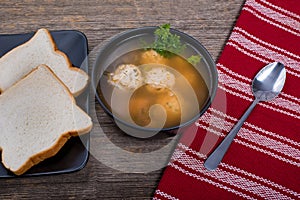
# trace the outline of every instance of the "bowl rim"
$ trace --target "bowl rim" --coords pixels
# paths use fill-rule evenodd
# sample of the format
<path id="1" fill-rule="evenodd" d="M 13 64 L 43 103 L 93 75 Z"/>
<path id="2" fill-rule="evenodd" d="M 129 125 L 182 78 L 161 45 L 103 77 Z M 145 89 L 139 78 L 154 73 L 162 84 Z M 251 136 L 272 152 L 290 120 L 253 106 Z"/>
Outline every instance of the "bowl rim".
<path id="1" fill-rule="evenodd" d="M 209 96 L 204 105 L 199 111 L 199 113 L 187 121 L 179 124 L 180 125 L 170 127 L 162 128 L 147 128 L 129 123 L 122 119 L 114 115 L 105 105 L 101 99 L 97 91 L 97 87 L 99 84 L 99 80 L 95 82 L 95 77 L 98 76 L 94 73 L 99 65 L 99 59 L 104 50 L 111 46 L 112 44 L 121 42 L 128 38 L 144 33 L 149 33 L 149 31 L 157 30 L 158 26 L 146 26 L 144 27 L 134 28 L 122 32 L 113 36 L 105 41 L 106 42 L 99 50 L 96 56 L 95 62 L 93 63 L 91 72 L 92 82 L 91 80 L 92 89 L 94 92 L 97 100 L 104 111 L 112 118 L 122 124 L 131 128 L 140 130 L 141 131 L 158 132 L 164 131 L 168 132 L 169 131 L 173 131 L 187 126 L 193 123 L 207 111 L 216 95 L 216 93 L 218 86 L 218 76 L 217 67 L 212 57 L 208 51 L 198 40 L 191 36 L 183 32 L 173 28 L 170 28 L 171 33 L 174 33 L 180 36 L 181 40 L 186 41 L 187 38 L 193 45 L 197 49 L 202 49 L 201 53 L 204 58 L 209 66 L 210 76 L 214 76 L 211 81 L 212 85 L 209 89 Z"/>

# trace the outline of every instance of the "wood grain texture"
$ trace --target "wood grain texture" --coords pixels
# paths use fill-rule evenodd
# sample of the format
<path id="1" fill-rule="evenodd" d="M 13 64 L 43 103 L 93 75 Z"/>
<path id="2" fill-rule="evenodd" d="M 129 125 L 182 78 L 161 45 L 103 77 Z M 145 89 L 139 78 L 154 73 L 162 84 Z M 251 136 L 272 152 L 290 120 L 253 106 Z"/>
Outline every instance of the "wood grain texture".
<path id="1" fill-rule="evenodd" d="M 56 0 L 41 1 L 37 0 L 26 0 L 22 1 L 10 0 L 0 0 L 0 34 L 22 33 L 35 31 L 42 27 L 52 30 L 78 30 L 84 33 L 88 39 L 90 52 L 104 41 L 116 34 L 128 29 L 145 26 L 155 26 L 165 23 L 170 23 L 173 27 L 191 35 L 202 43 L 208 50 L 216 61 L 241 9 L 242 0 L 230 0 L 226 1 L 218 0 L 171 0 L 163 1 L 155 0 L 151 1 L 127 0 L 68 0 L 64 1 Z M 5 179 L 0 179 L 0 199 L 151 199 L 162 175 L 163 169 L 156 170 L 148 173 L 128 173 L 119 171 L 105 165 L 91 155 L 89 161 L 85 168 L 77 172 L 68 174 L 27 178 Z M 173 138 L 169 135 L 163 135 L 151 140 L 138 140 L 123 134 L 115 125 L 96 102 L 96 112 L 93 122 L 101 121 L 100 125 L 94 126 L 94 131 L 100 131 L 100 126 L 111 141 L 117 146 L 129 152 L 151 152 L 169 143 Z M 91 145 L 96 145 L 102 141 L 101 137 L 95 137 Z M 147 165 L 147 161 L 134 164 Z M 106 153 L 110 155 L 109 148 Z M 119 162 L 127 162 L 125 159 Z"/>

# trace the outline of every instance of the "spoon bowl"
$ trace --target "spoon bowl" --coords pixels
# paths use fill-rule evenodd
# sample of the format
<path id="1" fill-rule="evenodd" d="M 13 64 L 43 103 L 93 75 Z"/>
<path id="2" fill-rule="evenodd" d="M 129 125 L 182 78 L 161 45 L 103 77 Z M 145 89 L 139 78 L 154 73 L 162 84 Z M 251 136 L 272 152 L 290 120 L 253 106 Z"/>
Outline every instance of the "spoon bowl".
<path id="1" fill-rule="evenodd" d="M 254 79 L 253 78 L 252 86 L 252 90 L 255 97 L 261 101 L 266 101 L 274 99 L 281 91 L 284 85 L 286 76 L 286 72 L 283 64 L 278 62 L 274 62 L 266 66 L 258 72 Z"/>
<path id="2" fill-rule="evenodd" d="M 212 170 L 216 169 L 223 158 L 233 140 L 242 126 L 244 122 L 248 117 L 258 102 L 263 101 L 268 101 L 273 99 L 279 95 L 283 88 L 285 82 L 286 76 L 286 71 L 283 64 L 279 62 L 275 62 L 265 66 L 264 68 L 260 70 L 254 78 L 252 82 L 252 91 L 254 95 L 255 99 L 250 106 L 246 111 L 241 118 L 229 133 L 215 150 L 210 155 L 204 163 L 205 169 Z"/>

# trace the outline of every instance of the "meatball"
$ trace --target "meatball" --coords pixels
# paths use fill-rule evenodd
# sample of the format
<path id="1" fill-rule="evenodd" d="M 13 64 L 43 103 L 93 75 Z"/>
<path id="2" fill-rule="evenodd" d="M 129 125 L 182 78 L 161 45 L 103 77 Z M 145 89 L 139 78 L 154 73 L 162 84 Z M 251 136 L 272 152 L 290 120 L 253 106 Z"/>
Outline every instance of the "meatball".
<path id="1" fill-rule="evenodd" d="M 181 107 L 180 100 L 174 92 L 169 89 L 165 88 L 161 91 L 149 90 L 150 85 L 145 85 L 135 90 L 130 98 L 129 105 L 129 109 L 131 118 L 136 124 L 141 126 L 145 126 L 149 125 L 152 120 L 154 126 L 159 123 L 163 118 L 161 112 L 162 108 L 166 115 L 166 119 L 164 127 L 174 126 L 180 123 L 181 119 Z M 151 108 L 155 108 L 152 111 L 152 116 L 150 113 Z M 159 104 L 161 110 L 157 110 Z"/>
<path id="2" fill-rule="evenodd" d="M 145 74 L 145 83 L 150 85 L 155 88 L 172 88 L 175 84 L 175 75 L 170 72 L 163 67 L 156 67 L 154 68 L 153 68 Z"/>
<path id="3" fill-rule="evenodd" d="M 167 65 L 169 61 L 168 59 L 162 56 L 155 51 L 151 49 L 152 50 L 148 50 L 142 53 L 140 60 L 140 64 L 147 64 L 152 63 L 163 64 Z"/>
<path id="4" fill-rule="evenodd" d="M 142 74 L 139 68 L 136 66 L 132 64 L 123 64 L 119 66 L 118 67 L 114 73 L 110 73 L 109 76 L 108 83 L 109 83 L 114 86 L 115 86 L 120 89 L 135 89 L 139 87 L 143 84 L 143 79 Z"/>

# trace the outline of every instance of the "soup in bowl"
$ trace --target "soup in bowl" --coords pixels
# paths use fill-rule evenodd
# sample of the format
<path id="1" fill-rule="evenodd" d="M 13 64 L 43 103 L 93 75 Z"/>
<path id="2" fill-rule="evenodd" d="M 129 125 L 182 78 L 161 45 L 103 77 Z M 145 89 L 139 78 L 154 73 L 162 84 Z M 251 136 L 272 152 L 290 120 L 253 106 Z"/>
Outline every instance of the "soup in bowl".
<path id="1" fill-rule="evenodd" d="M 115 121 L 118 126 L 126 133 L 135 137 L 144 138 L 150 137 L 161 131 L 176 131 L 183 127 L 194 122 L 206 111 L 215 95 L 217 84 L 217 73 L 215 65 L 211 57 L 207 51 L 198 41 L 184 33 L 166 26 L 159 27 L 147 27 L 130 30 L 113 37 L 100 51 L 93 66 L 92 79 L 92 84 L 95 91 L 96 97 L 102 107 Z"/>

